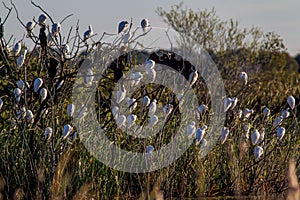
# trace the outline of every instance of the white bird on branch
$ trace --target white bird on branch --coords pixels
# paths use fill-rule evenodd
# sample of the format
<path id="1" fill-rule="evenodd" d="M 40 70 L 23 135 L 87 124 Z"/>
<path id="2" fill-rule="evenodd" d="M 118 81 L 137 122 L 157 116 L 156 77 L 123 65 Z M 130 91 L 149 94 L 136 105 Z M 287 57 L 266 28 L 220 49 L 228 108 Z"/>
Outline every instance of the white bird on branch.
<path id="1" fill-rule="evenodd" d="M 43 80 L 40 78 L 36 78 L 34 82 L 34 92 L 38 92 L 38 91 L 43 84 Z"/>
<path id="2" fill-rule="evenodd" d="M 48 93 L 46 88 L 41 88 L 40 93 L 41 98 L 41 102 L 42 102 L 46 99 L 47 95 L 47 93 Z"/>
<path id="3" fill-rule="evenodd" d="M 69 117 L 73 117 L 75 110 L 75 105 L 71 103 L 72 104 L 68 104 L 67 109 L 67 114 Z"/>
<path id="4" fill-rule="evenodd" d="M 142 19 L 141 24 L 141 26 L 143 30 L 143 32 L 146 32 L 148 30 L 146 29 L 150 27 L 150 23 L 148 19 Z"/>
<path id="5" fill-rule="evenodd" d="M 292 109 L 296 108 L 295 107 L 295 98 L 293 96 L 289 96 L 287 99 L 287 102 L 288 104 L 291 108 Z"/>

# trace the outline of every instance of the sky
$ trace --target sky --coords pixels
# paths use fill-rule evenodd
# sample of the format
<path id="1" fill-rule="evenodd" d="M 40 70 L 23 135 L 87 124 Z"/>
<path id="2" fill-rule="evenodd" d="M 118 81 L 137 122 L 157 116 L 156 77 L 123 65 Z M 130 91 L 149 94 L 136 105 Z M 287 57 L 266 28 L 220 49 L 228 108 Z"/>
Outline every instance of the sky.
<path id="1" fill-rule="evenodd" d="M 159 27 L 168 27 L 155 11 L 159 7 L 169 10 L 171 6 L 180 3 L 180 0 L 170 0 L 166 1 L 158 0 L 111 0 L 107 1 L 101 0 L 51 0 L 47 1 L 43 0 L 34 0 L 35 3 L 43 7 L 52 17 L 55 21 L 59 21 L 69 14 L 74 14 L 61 28 L 67 30 L 71 25 L 75 25 L 79 18 L 80 30 L 83 33 L 91 23 L 94 31 L 101 35 L 104 32 L 116 33 L 119 21 L 133 19 L 133 24 L 139 26 L 141 19 L 148 18 L 152 26 Z M 184 8 L 191 8 L 196 11 L 207 9 L 209 10 L 214 6 L 218 16 L 222 19 L 226 20 L 231 18 L 238 21 L 241 27 L 245 27 L 250 28 L 254 26 L 260 27 L 265 32 L 273 31 L 282 37 L 289 53 L 293 56 L 300 53 L 300 0 L 253 0 L 249 1 L 235 0 L 184 0 Z M 18 9 L 21 20 L 25 23 L 34 17 L 37 19 L 41 12 L 38 8 L 34 7 L 29 0 L 13 0 Z M 13 12 L 5 25 L 5 38 L 8 39 L 13 33 L 15 40 L 21 40 L 24 30 L 16 18 L 15 12 Z M 7 11 L 2 4 L 0 7 L 0 15 L 3 19 L 6 15 Z M 2 0 L 8 5 L 10 5 L 9 0 Z"/>

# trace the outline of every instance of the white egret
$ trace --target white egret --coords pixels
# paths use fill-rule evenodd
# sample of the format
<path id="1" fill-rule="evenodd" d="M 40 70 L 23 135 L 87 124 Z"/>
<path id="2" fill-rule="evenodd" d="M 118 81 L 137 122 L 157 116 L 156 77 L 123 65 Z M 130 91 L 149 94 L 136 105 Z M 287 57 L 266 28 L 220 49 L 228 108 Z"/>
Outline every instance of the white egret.
<path id="1" fill-rule="evenodd" d="M 21 41 L 22 40 L 18 41 L 15 45 L 13 49 L 14 55 L 14 56 L 18 56 L 21 51 L 22 46 Z"/>
<path id="2" fill-rule="evenodd" d="M 67 124 L 66 124 L 63 129 L 63 139 L 66 139 L 71 133 L 73 129 L 73 127 L 71 125 Z"/>
<path id="3" fill-rule="evenodd" d="M 35 23 L 31 21 L 27 22 L 26 27 L 26 31 L 27 29 L 28 34 L 30 34 L 35 26 Z"/>
<path id="4" fill-rule="evenodd" d="M 186 130 L 186 135 L 190 138 L 194 137 L 195 132 L 196 130 L 195 123 L 193 120 L 191 123 L 187 125 Z"/>
<path id="5" fill-rule="evenodd" d="M 149 146 L 146 146 L 146 153 L 147 155 L 151 155 L 153 153 L 154 149 L 155 148 L 151 145 L 147 145 Z"/>
<path id="6" fill-rule="evenodd" d="M 117 120 L 119 116 L 119 107 L 118 106 L 114 106 L 112 109 L 112 113 L 113 117 Z"/>
<path id="7" fill-rule="evenodd" d="M 25 61 L 26 53 L 27 53 L 27 49 L 25 48 L 22 54 L 18 57 L 17 62 L 16 68 L 19 69 L 22 67 Z"/>
<path id="8" fill-rule="evenodd" d="M 242 82 L 243 80 L 243 82 L 246 86 L 248 81 L 248 76 L 246 72 L 242 72 L 239 74 L 239 78 Z"/>
<path id="9" fill-rule="evenodd" d="M 147 28 L 150 27 L 150 23 L 148 19 L 142 19 L 141 24 L 141 26 L 144 32 L 146 32 Z"/>
<path id="10" fill-rule="evenodd" d="M 130 98 L 128 97 L 126 98 L 128 107 L 130 112 L 132 112 L 137 106 L 137 102 L 135 98 Z"/>
<path id="11" fill-rule="evenodd" d="M 125 99 L 126 95 L 126 90 L 123 84 L 124 83 L 121 83 L 120 88 L 117 92 L 117 96 L 116 101 L 118 104 Z"/>
<path id="12" fill-rule="evenodd" d="M 201 115 L 202 114 L 206 111 L 208 110 L 208 106 L 207 106 L 203 104 L 202 104 L 198 107 L 198 111 Z"/>
<path id="13" fill-rule="evenodd" d="M 67 114 L 69 117 L 73 117 L 75 110 L 75 105 L 71 103 L 72 104 L 68 104 L 67 109 Z"/>
<path id="14" fill-rule="evenodd" d="M 145 63 L 145 67 L 144 65 L 146 71 L 151 70 L 149 69 L 154 69 L 155 63 L 156 62 L 150 59 L 147 59 Z"/>
<path id="15" fill-rule="evenodd" d="M 93 32 L 92 25 L 89 25 L 88 30 L 87 29 L 84 33 L 83 40 L 85 43 L 93 34 Z"/>
<path id="16" fill-rule="evenodd" d="M 52 36 L 55 36 L 60 33 L 61 29 L 61 25 L 59 22 L 57 23 L 52 24 L 52 29 L 51 30 Z"/>
<path id="17" fill-rule="evenodd" d="M 118 29 L 118 33 L 121 33 L 122 31 L 122 33 L 126 31 L 129 27 L 129 25 L 128 21 L 121 21 L 119 24 Z"/>
<path id="18" fill-rule="evenodd" d="M 46 88 L 41 88 L 40 93 L 41 98 L 41 102 L 42 102 L 46 99 L 47 95 L 48 92 Z"/>
<path id="19" fill-rule="evenodd" d="M 22 92 L 19 88 L 15 88 L 14 91 L 14 96 L 16 100 L 16 102 L 19 102 L 22 94 Z"/>
<path id="20" fill-rule="evenodd" d="M 273 123 L 273 127 L 275 128 L 281 124 L 283 120 L 283 116 L 280 116 L 276 117 Z"/>
<path id="21" fill-rule="evenodd" d="M 47 17 L 45 16 L 47 15 L 41 14 L 38 19 L 38 22 L 40 26 L 45 25 Z"/>
<path id="22" fill-rule="evenodd" d="M 122 128 L 126 127 L 126 116 L 124 115 L 120 115 L 117 120 L 116 123 L 118 127 Z"/>
<path id="23" fill-rule="evenodd" d="M 220 140 L 221 144 L 224 144 L 229 134 L 229 128 L 227 127 L 223 127 L 221 130 Z"/>
<path id="24" fill-rule="evenodd" d="M 2 99 L 0 97 L 0 111 L 3 105 L 4 104 Z"/>
<path id="25" fill-rule="evenodd" d="M 34 118 L 33 114 L 31 110 L 27 110 L 26 113 L 26 118 L 27 122 L 32 123 L 33 123 Z"/>
<path id="26" fill-rule="evenodd" d="M 151 115 L 149 121 L 148 126 L 149 128 L 153 128 L 158 122 L 158 117 L 155 115 Z"/>
<path id="27" fill-rule="evenodd" d="M 142 104 L 143 107 L 146 107 L 150 104 L 151 100 L 147 95 L 143 97 Z"/>
<path id="28" fill-rule="evenodd" d="M 191 88 L 195 83 L 197 81 L 198 77 L 199 76 L 197 71 L 192 71 L 189 76 L 189 80 L 190 86 Z"/>
<path id="29" fill-rule="evenodd" d="M 157 101 L 155 98 L 150 104 L 149 108 L 149 112 L 148 113 L 150 116 L 155 114 L 157 107 Z"/>
<path id="30" fill-rule="evenodd" d="M 277 129 L 277 133 L 278 141 L 281 141 L 285 134 L 285 130 L 286 131 L 284 127 L 280 127 Z"/>
<path id="31" fill-rule="evenodd" d="M 24 84 L 25 85 L 23 80 L 19 80 L 18 82 L 17 80 L 17 87 L 21 90 L 25 89 L 24 88 Z"/>
<path id="32" fill-rule="evenodd" d="M 263 126 L 259 131 L 260 137 L 258 143 L 260 143 L 264 140 L 265 136 L 265 129 Z"/>
<path id="33" fill-rule="evenodd" d="M 260 146 L 255 146 L 254 150 L 254 154 L 255 160 L 258 160 L 262 155 L 264 151 L 262 147 Z"/>
<path id="34" fill-rule="evenodd" d="M 53 129 L 50 127 L 46 127 L 44 133 L 45 138 L 48 140 L 52 137 L 53 133 Z"/>
<path id="35" fill-rule="evenodd" d="M 295 98 L 293 96 L 289 96 L 287 99 L 287 102 L 288 104 L 291 108 L 292 109 L 296 108 L 295 107 Z"/>
<path id="36" fill-rule="evenodd" d="M 207 127 L 206 125 L 202 127 L 197 129 L 196 132 L 196 145 L 200 144 L 200 143 L 204 137 Z"/>
<path id="37" fill-rule="evenodd" d="M 250 116 L 250 115 L 254 113 L 254 110 L 253 109 L 249 109 L 247 108 L 243 110 L 243 113 L 244 119 L 248 119 Z"/>
<path id="38" fill-rule="evenodd" d="M 164 105 L 163 109 L 165 117 L 166 118 L 170 113 L 171 115 L 171 113 L 173 109 L 173 105 L 171 104 L 167 104 L 165 105 Z"/>
<path id="39" fill-rule="evenodd" d="M 231 98 L 230 97 L 226 97 L 228 98 L 225 98 L 224 103 L 224 112 L 227 112 L 232 105 L 232 101 L 233 102 Z"/>
<path id="40" fill-rule="evenodd" d="M 38 91 L 43 84 L 43 80 L 40 78 L 36 78 L 34 82 L 34 92 L 38 92 Z"/>
<path id="41" fill-rule="evenodd" d="M 258 142 L 260 138 L 260 134 L 258 130 L 256 129 L 252 132 L 251 137 L 251 141 L 253 145 L 256 145 Z"/>
<path id="42" fill-rule="evenodd" d="M 266 107 L 265 109 L 264 107 L 263 114 L 266 119 L 267 118 L 270 116 L 270 109 Z"/>
<path id="43" fill-rule="evenodd" d="M 137 116 L 133 114 L 131 114 L 127 116 L 127 128 L 129 128 L 134 124 L 137 119 Z"/>
<path id="44" fill-rule="evenodd" d="M 68 44 L 64 44 L 62 47 L 62 52 L 64 56 L 65 56 L 70 53 L 70 48 Z"/>
<path id="45" fill-rule="evenodd" d="M 282 111 L 281 115 L 283 118 L 284 119 L 288 118 L 290 115 L 290 113 L 288 109 L 286 109 Z"/>

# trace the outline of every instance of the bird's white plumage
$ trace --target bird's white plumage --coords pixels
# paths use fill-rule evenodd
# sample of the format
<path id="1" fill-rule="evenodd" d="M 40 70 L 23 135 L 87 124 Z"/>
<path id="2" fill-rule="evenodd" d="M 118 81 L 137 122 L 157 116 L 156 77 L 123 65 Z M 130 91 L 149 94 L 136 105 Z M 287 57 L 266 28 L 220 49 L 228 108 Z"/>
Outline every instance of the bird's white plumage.
<path id="1" fill-rule="evenodd" d="M 150 23 L 148 19 L 142 19 L 141 24 L 141 26 L 144 32 L 145 32 L 148 30 L 146 29 L 150 27 Z"/>
<path id="2" fill-rule="evenodd" d="M 148 77 L 148 80 L 151 84 L 151 82 L 155 82 L 156 76 L 156 70 L 154 69 L 150 69 L 146 71 L 146 73 Z"/>
<path id="3" fill-rule="evenodd" d="M 114 106 L 112 109 L 112 114 L 115 120 L 117 120 L 119 116 L 119 107 L 118 106 Z"/>
<path id="4" fill-rule="evenodd" d="M 52 24 L 52 29 L 51 30 L 52 36 L 55 36 L 60 33 L 61 29 L 61 25 L 59 22 L 57 23 Z"/>
<path id="5" fill-rule="evenodd" d="M 17 62 L 17 66 L 16 64 L 17 69 L 20 69 L 23 65 L 25 61 L 27 50 L 28 49 L 24 49 L 23 53 L 18 57 Z"/>
<path id="6" fill-rule="evenodd" d="M 152 69 L 154 69 L 155 65 L 155 61 L 151 60 L 152 59 L 147 59 L 145 63 L 145 66 L 144 67 L 146 71 Z"/>
<path id="7" fill-rule="evenodd" d="M 34 82 L 34 92 L 38 92 L 38 91 L 42 85 L 43 84 L 43 80 L 40 78 L 36 78 Z"/>
<path id="8" fill-rule="evenodd" d="M 196 71 L 192 71 L 189 76 L 189 80 L 190 86 L 193 86 L 197 80 L 199 75 L 198 76 L 198 72 Z"/>
<path id="9" fill-rule="evenodd" d="M 26 113 L 26 118 L 27 122 L 32 123 L 34 118 L 33 114 L 31 110 L 27 110 Z"/>
<path id="10" fill-rule="evenodd" d="M 158 122 L 158 117 L 155 115 L 151 115 L 149 120 L 148 127 L 153 128 Z"/>
<path id="11" fill-rule="evenodd" d="M 22 45 L 21 46 L 21 41 L 18 41 L 15 45 L 13 49 L 14 55 L 14 56 L 18 56 L 21 51 Z"/>
<path id="12" fill-rule="evenodd" d="M 224 144 L 229 134 L 229 128 L 227 127 L 223 127 L 221 130 L 220 140 L 221 144 Z"/>
<path id="13" fill-rule="evenodd" d="M 292 109 L 296 108 L 295 107 L 295 98 L 292 96 L 288 96 L 287 101 L 288 104 L 291 108 Z"/>
<path id="14" fill-rule="evenodd" d="M 47 18 L 45 14 L 41 14 L 38 19 L 39 26 L 40 25 L 45 25 L 46 21 Z"/>
<path id="15" fill-rule="evenodd" d="M 48 92 L 46 88 L 41 88 L 40 93 L 41 98 L 41 102 L 42 102 L 46 99 L 47 95 Z"/>
<path id="16" fill-rule="evenodd" d="M 246 72 L 241 72 L 239 75 L 239 79 L 246 85 L 248 81 L 248 76 Z"/>
<path id="17" fill-rule="evenodd" d="M 226 97 L 228 98 L 225 98 L 224 103 L 224 112 L 227 112 L 232 105 L 232 99 L 230 97 Z"/>
<path id="18" fill-rule="evenodd" d="M 148 115 L 150 115 L 150 116 L 155 114 L 157 107 L 157 100 L 155 99 L 150 103 Z"/>
<path id="19" fill-rule="evenodd" d="M 31 21 L 30 21 L 26 23 L 26 29 L 29 34 L 33 29 L 35 25 L 35 23 Z"/>
<path id="20" fill-rule="evenodd" d="M 137 119 L 137 116 L 133 114 L 131 114 L 127 116 L 127 128 L 129 128 L 134 124 Z"/>
<path id="21" fill-rule="evenodd" d="M 173 109 L 173 105 L 171 104 L 167 104 L 165 105 L 164 105 L 163 109 L 165 117 L 167 117 L 170 113 L 171 115 L 171 113 Z"/>
<path id="22" fill-rule="evenodd" d="M 206 111 L 208 110 L 208 106 L 207 106 L 203 104 L 202 104 L 198 107 L 198 111 L 201 115 L 202 114 Z"/>
<path id="23" fill-rule="evenodd" d="M 231 101 L 232 99 L 232 103 L 230 109 L 234 109 L 237 105 L 238 101 L 238 98 L 236 97 L 232 97 Z"/>
<path id="24" fill-rule="evenodd" d="M 256 146 L 254 149 L 254 154 L 255 160 L 257 160 L 262 156 L 264 151 L 262 147 L 260 146 Z"/>
<path id="25" fill-rule="evenodd" d="M 144 96 L 142 102 L 142 106 L 145 107 L 149 105 L 151 101 L 151 100 L 148 96 Z"/>
<path id="26" fill-rule="evenodd" d="M 22 94 L 22 92 L 19 88 L 15 88 L 14 91 L 14 95 L 16 102 L 19 102 Z"/>
<path id="27" fill-rule="evenodd" d="M 88 30 L 87 29 L 84 33 L 83 40 L 86 41 L 93 35 L 93 32 L 92 25 L 89 25 Z"/>
<path id="28" fill-rule="evenodd" d="M 46 127 L 44 133 L 45 138 L 49 140 L 52 136 L 53 132 L 53 129 L 50 127 Z"/>
<path id="29" fill-rule="evenodd" d="M 258 142 L 260 138 L 260 134 L 258 130 L 256 129 L 252 132 L 251 137 L 251 141 L 253 145 L 256 145 Z"/>
<path id="30" fill-rule="evenodd" d="M 273 127 L 275 128 L 281 124 L 283 120 L 283 116 L 280 116 L 276 117 L 273 123 Z"/>
<path id="31" fill-rule="evenodd" d="M 281 115 L 283 118 L 284 119 L 288 118 L 290 115 L 290 113 L 288 109 L 286 109 L 282 111 L 281 114 Z"/>
<path id="32" fill-rule="evenodd" d="M 194 137 L 195 135 L 196 128 L 195 123 L 193 120 L 191 123 L 187 125 L 186 130 L 186 135 L 190 138 Z"/>
<path id="33" fill-rule="evenodd" d="M 207 127 L 208 126 L 204 126 L 202 127 L 197 129 L 196 132 L 196 145 L 200 144 L 200 143 L 204 137 Z"/>
<path id="34" fill-rule="evenodd" d="M 1 109 L 2 108 L 4 103 L 1 97 L 0 100 L 0 111 Z"/>
<path id="35" fill-rule="evenodd" d="M 66 124 L 63 129 L 63 139 L 66 139 L 71 133 L 73 129 L 73 127 L 71 125 L 67 124 Z"/>
<path id="36" fill-rule="evenodd" d="M 121 128 L 126 127 L 126 116 L 124 115 L 120 115 L 117 120 L 116 122 L 117 126 Z"/>
<path id="37" fill-rule="evenodd" d="M 135 98 L 130 98 L 128 97 L 126 98 L 128 107 L 130 112 L 132 112 L 137 106 L 137 102 Z"/>
<path id="38" fill-rule="evenodd" d="M 120 88 L 117 92 L 116 102 L 119 104 L 121 102 L 125 99 L 126 95 L 126 90 L 123 84 L 122 85 L 121 83 Z"/>
<path id="39" fill-rule="evenodd" d="M 286 131 L 284 127 L 280 127 L 277 129 L 277 133 L 278 141 L 281 141 L 285 134 L 285 130 Z"/>
<path id="40" fill-rule="evenodd" d="M 71 103 L 72 104 L 68 104 L 67 109 L 67 114 L 69 117 L 73 117 L 75 110 L 75 105 Z"/>
<path id="41" fill-rule="evenodd" d="M 249 109 L 247 108 L 243 110 L 243 113 L 244 119 L 248 119 L 250 116 L 250 115 L 254 113 L 254 110 L 253 109 Z"/>
<path id="42" fill-rule="evenodd" d="M 270 109 L 266 107 L 265 109 L 264 107 L 263 114 L 266 119 L 267 118 L 270 116 Z"/>

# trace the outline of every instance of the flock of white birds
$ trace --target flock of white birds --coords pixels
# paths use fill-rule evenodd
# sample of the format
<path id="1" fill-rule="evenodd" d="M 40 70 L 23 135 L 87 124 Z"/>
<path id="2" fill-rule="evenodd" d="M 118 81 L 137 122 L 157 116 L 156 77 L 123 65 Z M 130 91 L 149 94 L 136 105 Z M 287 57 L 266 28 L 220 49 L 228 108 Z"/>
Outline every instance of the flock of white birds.
<path id="1" fill-rule="evenodd" d="M 196 144 L 204 148 L 208 142 L 205 138 L 206 132 L 209 127 L 205 126 L 197 127 L 195 121 L 191 121 L 186 128 L 186 134 L 188 138 L 192 138 L 196 140 Z M 286 132 L 285 128 L 281 126 L 284 120 L 290 116 L 290 109 L 293 110 L 295 107 L 295 98 L 289 95 L 287 102 L 290 108 L 286 109 L 274 120 L 273 125 L 274 129 L 277 129 L 278 142 L 282 140 Z M 152 128 L 157 125 L 159 119 L 156 114 L 157 106 L 157 99 L 151 99 L 146 94 L 142 99 L 141 105 L 145 108 L 147 107 L 149 116 L 148 127 Z M 119 128 L 130 128 L 136 121 L 138 117 L 134 114 L 130 114 L 126 116 L 120 113 L 120 108 L 116 106 L 112 108 L 112 114 Z M 259 130 L 254 129 L 251 135 L 251 143 L 255 146 L 254 151 L 254 156 L 256 160 L 262 156 L 264 151 L 263 145 L 264 143 L 265 129 L 264 127 Z M 137 107 L 137 99 L 128 97 L 124 83 L 120 81 L 120 87 L 116 95 L 116 103 L 119 104 L 123 101 L 127 101 L 127 103 L 130 113 Z M 22 39 L 14 45 L 12 53 L 17 59 L 16 68 L 19 69 L 23 66 L 26 58 L 27 48 L 22 51 Z M 39 94 L 41 102 L 45 100 L 49 94 L 47 88 L 44 87 L 44 82 L 42 78 L 38 77 L 34 80 L 33 87 L 33 91 Z M 16 87 L 13 92 L 16 103 L 19 103 L 26 90 L 30 88 L 30 83 L 20 80 L 16 83 Z M 150 82 L 154 81 L 156 77 L 155 63 L 152 59 L 147 59 L 144 66 L 145 71 Z M 38 17 L 38 22 L 29 21 L 26 25 L 27 34 L 30 35 L 37 24 L 40 26 L 45 26 L 47 20 L 47 16 L 43 14 Z M 61 31 L 61 23 L 53 23 L 51 30 L 46 38 L 49 45 L 53 40 Z M 238 103 L 238 97 L 227 97 L 224 101 L 224 111 L 225 113 L 235 108 Z M 34 119 L 34 115 L 32 111 L 22 107 L 18 112 L 19 118 L 26 118 L 27 123 L 33 123 Z M 135 72 L 130 74 L 131 86 L 138 85 L 143 76 L 142 72 Z M 254 112 L 254 110 L 246 108 L 238 111 L 239 118 L 242 118 L 245 122 Z M 230 133 L 230 127 L 223 127 L 220 131 L 220 135 L 219 139 L 221 144 L 224 144 Z M 130 27 L 130 23 L 126 21 L 121 21 L 118 27 L 118 34 L 124 34 Z M 83 42 L 87 43 L 94 33 L 91 24 L 83 35 Z M 63 128 L 62 138 L 68 138 L 74 129 L 71 125 L 67 124 Z M 165 119 L 173 112 L 174 105 L 170 104 L 165 104 L 163 108 Z M 189 82 L 191 87 L 197 80 L 199 75 L 197 71 L 193 71 L 189 77 Z M 74 103 L 67 106 L 67 117 L 74 117 L 75 109 Z M 245 86 L 248 82 L 248 76 L 246 72 L 241 72 L 238 77 Z M 141 20 L 141 27 L 144 32 L 150 27 L 150 22 L 146 19 Z M 46 138 L 49 139 L 53 136 L 53 131 L 51 127 L 47 127 L 44 132 Z M 70 52 L 69 44 L 63 44 L 61 52 L 64 56 Z M 198 113 L 202 114 L 209 109 L 207 105 L 201 104 L 198 109 Z M 244 129 L 245 133 L 244 138 L 249 139 L 250 125 L 245 124 Z M 88 71 L 85 83 L 92 83 L 92 71 Z M 263 111 L 264 118 L 267 119 L 270 115 L 270 109 L 266 108 Z M 82 117 L 87 114 L 83 104 L 78 117 Z M 150 145 L 145 148 L 147 154 L 154 152 L 154 147 Z M 5 103 L 0 97 L 0 111 Z M 183 96 L 178 97 L 179 103 Z M 56 88 L 60 89 L 61 85 Z"/>

